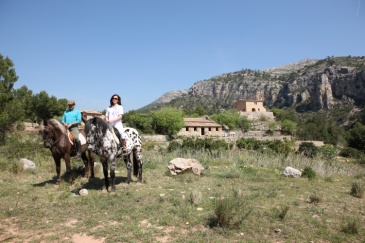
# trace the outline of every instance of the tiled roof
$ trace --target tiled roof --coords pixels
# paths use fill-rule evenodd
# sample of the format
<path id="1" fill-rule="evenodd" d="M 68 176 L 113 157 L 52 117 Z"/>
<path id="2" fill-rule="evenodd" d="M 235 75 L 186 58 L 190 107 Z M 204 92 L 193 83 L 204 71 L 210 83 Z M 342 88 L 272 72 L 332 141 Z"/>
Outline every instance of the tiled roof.
<path id="1" fill-rule="evenodd" d="M 195 118 L 184 118 L 184 121 L 185 127 L 221 127 L 221 125 L 212 120 L 207 116 L 203 116 L 205 117 Z"/>
<path id="2" fill-rule="evenodd" d="M 94 110 L 84 110 L 80 111 L 88 114 L 96 114 L 101 115 L 103 114 L 99 112 Z"/>

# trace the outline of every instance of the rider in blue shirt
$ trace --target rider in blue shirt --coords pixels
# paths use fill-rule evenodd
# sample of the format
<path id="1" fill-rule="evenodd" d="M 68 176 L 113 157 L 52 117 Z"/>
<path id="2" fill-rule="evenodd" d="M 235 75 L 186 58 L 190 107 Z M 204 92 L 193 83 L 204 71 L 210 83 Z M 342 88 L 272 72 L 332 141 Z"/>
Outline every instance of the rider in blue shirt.
<path id="1" fill-rule="evenodd" d="M 81 113 L 79 110 L 75 109 L 75 101 L 73 100 L 68 100 L 67 103 L 68 104 L 68 108 L 64 113 L 61 122 L 65 127 L 67 129 L 71 131 L 75 139 L 76 146 L 77 152 L 76 158 L 80 158 L 81 156 L 81 144 L 79 138 L 79 133 L 78 126 L 81 122 Z"/>

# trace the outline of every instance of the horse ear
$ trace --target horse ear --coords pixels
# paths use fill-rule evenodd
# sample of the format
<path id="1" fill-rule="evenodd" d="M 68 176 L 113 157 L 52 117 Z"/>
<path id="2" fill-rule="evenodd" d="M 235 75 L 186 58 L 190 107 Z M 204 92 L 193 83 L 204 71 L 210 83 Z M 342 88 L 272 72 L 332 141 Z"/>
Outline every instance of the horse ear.
<path id="1" fill-rule="evenodd" d="M 39 123 L 39 129 L 38 134 L 41 135 L 43 130 L 44 130 L 44 125 L 45 127 L 44 122 L 44 120 L 41 120 Z"/>

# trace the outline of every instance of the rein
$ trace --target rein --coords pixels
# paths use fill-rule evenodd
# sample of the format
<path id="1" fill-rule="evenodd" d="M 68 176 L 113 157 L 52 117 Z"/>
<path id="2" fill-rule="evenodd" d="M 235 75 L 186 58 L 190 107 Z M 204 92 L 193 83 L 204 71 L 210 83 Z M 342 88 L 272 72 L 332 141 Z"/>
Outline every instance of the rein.
<path id="1" fill-rule="evenodd" d="M 51 147 L 53 147 L 60 139 L 66 135 L 65 132 L 63 135 L 58 138 L 54 143 L 52 139 L 51 141 Z"/>
<path id="2" fill-rule="evenodd" d="M 53 139 L 50 139 L 51 148 L 55 146 L 55 145 L 60 139 L 66 135 L 64 132 L 56 141 L 53 141 Z"/>

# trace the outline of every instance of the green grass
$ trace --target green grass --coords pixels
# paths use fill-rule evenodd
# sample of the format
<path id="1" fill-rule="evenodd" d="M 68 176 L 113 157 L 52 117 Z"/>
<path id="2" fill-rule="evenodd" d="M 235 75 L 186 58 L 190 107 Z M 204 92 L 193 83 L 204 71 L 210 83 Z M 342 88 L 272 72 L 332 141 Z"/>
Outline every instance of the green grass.
<path id="1" fill-rule="evenodd" d="M 11 242 L 71 242 L 74 235 L 81 234 L 108 242 L 290 242 L 364 242 L 365 238 L 365 198 L 351 196 L 353 180 L 364 185 L 364 167 L 358 164 L 313 159 L 292 155 L 285 157 L 248 151 L 231 151 L 217 155 L 200 152 L 190 153 L 143 150 L 144 165 L 143 170 L 143 184 L 136 184 L 136 177 L 128 186 L 123 182 L 127 172 L 122 159 L 117 162 L 117 184 L 115 193 L 108 193 L 101 190 L 104 184 L 103 176 L 99 168 L 95 178 L 88 181 L 83 179 L 80 173 L 76 173 L 73 188 L 69 187 L 64 178 L 59 186 L 55 186 L 55 166 L 48 150 L 30 136 L 21 140 L 27 153 L 17 150 L 17 156 L 13 154 L 10 147 L 1 147 L 0 166 L 1 170 L 0 187 L 0 241 Z M 167 168 L 168 162 L 175 157 L 193 158 L 199 160 L 206 169 L 202 177 L 187 173 L 176 176 L 170 175 Z M 286 178 L 281 174 L 287 165 L 300 169 L 311 167 L 316 173 L 315 181 L 304 178 Z M 12 169 L 8 164 L 16 163 L 22 156 L 36 162 L 36 168 L 33 172 Z M 89 194 L 83 198 L 77 192 L 82 188 L 88 189 Z M 82 166 L 82 161 L 73 160 L 73 169 Z M 66 171 L 62 160 L 62 173 Z"/>

